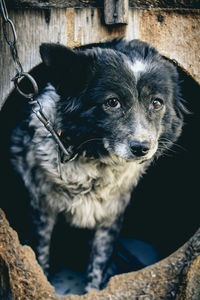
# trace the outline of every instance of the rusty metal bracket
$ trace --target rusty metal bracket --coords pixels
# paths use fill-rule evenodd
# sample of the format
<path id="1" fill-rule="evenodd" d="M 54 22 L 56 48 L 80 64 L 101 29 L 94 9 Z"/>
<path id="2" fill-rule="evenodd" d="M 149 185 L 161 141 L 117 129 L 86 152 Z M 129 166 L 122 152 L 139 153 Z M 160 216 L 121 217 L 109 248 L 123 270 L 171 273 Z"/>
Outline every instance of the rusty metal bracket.
<path id="1" fill-rule="evenodd" d="M 105 23 L 106 25 L 125 24 L 127 25 L 128 23 L 128 13 L 129 1 L 127 0 L 104 0 L 104 17 Z"/>

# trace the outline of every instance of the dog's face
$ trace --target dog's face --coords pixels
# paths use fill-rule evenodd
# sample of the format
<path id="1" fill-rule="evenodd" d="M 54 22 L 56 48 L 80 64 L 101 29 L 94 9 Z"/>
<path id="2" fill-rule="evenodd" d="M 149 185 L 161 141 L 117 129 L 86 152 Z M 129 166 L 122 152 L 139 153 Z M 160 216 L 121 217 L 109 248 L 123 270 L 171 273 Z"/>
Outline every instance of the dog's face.
<path id="1" fill-rule="evenodd" d="M 83 152 L 92 157 L 105 157 L 109 155 L 128 160 L 134 160 L 140 163 L 151 159 L 155 154 L 159 155 L 164 148 L 168 148 L 179 136 L 182 125 L 181 104 L 179 93 L 178 79 L 175 67 L 170 63 L 162 58 L 155 50 L 144 43 L 137 41 L 126 43 L 126 50 L 121 50 L 95 47 L 91 49 L 78 50 L 74 51 L 62 46 L 44 44 L 41 48 L 41 52 L 44 62 L 50 69 L 50 73 L 53 74 L 52 81 L 63 100 L 61 107 L 63 116 L 62 133 L 62 138 L 73 145 L 77 152 Z"/>

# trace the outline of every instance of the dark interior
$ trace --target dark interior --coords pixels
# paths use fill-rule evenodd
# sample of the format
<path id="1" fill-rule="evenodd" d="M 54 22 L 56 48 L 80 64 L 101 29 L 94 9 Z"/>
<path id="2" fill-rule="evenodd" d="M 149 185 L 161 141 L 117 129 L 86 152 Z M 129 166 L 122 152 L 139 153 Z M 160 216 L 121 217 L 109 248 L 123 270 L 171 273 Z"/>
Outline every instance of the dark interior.
<path id="1" fill-rule="evenodd" d="M 184 244 L 194 233 L 197 229 L 199 225 L 199 180 L 200 160 L 199 149 L 200 109 L 200 86 L 187 74 L 178 66 L 183 93 L 183 98 L 187 101 L 186 105 L 191 113 L 185 116 L 185 124 L 182 135 L 172 149 L 168 151 L 165 155 L 153 163 L 147 173 L 140 182 L 133 195 L 134 201 L 132 201 L 127 210 L 121 236 L 135 238 L 146 242 L 154 246 L 160 258 L 161 259 L 167 256 Z M 22 239 L 29 228 L 29 224 L 30 218 L 27 206 L 27 194 L 20 179 L 12 171 L 8 160 L 9 156 L 8 152 L 9 138 L 10 132 L 16 121 L 24 115 L 29 106 L 27 100 L 18 95 L 15 91 L 12 91 L 7 100 L 0 114 L 1 145 L 0 149 L 1 171 L 1 196 L 0 205 L 4 210 L 11 224 L 17 231 Z M 52 243 L 52 268 L 55 272 L 60 266 L 65 265 L 70 268 L 77 268 L 83 270 L 87 264 L 89 247 L 88 238 L 92 233 L 91 231 L 66 228 L 68 232 L 63 238 L 64 231 L 63 227 L 68 227 L 61 218 L 58 223 L 54 232 Z M 42 65 L 39 65 L 32 70 L 31 73 L 39 84 L 40 89 L 45 85 L 47 78 Z M 30 88 L 25 80 L 22 80 L 21 85 L 24 91 L 29 91 Z M 131 271 L 132 267 L 123 270 Z"/>

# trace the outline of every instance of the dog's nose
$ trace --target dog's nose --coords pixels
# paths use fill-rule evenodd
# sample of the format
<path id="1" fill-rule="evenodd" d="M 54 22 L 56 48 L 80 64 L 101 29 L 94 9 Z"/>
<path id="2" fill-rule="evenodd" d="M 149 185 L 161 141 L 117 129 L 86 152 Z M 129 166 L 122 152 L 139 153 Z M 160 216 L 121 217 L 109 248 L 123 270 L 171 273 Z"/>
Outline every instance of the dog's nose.
<path id="1" fill-rule="evenodd" d="M 138 157 L 146 155 L 150 149 L 149 143 L 147 141 L 143 141 L 143 142 L 138 141 L 134 140 L 136 141 L 132 141 L 130 145 L 131 149 L 131 151 L 134 155 Z"/>

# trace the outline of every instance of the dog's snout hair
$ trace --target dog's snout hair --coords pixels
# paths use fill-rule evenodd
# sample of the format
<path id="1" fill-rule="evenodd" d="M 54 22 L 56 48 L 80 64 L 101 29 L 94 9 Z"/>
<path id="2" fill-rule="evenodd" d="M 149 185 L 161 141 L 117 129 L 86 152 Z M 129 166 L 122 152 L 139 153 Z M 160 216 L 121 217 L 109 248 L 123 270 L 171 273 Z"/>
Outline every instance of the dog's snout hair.
<path id="1" fill-rule="evenodd" d="M 155 129 L 147 119 L 144 112 L 143 113 L 142 109 L 138 109 L 138 111 L 134 110 L 131 111 L 131 114 L 127 120 L 125 125 L 126 129 L 124 127 L 123 131 L 125 132 L 129 132 L 129 134 L 128 135 L 124 135 L 124 139 L 122 143 L 127 143 L 129 148 L 130 148 L 130 154 L 137 158 L 146 156 L 149 159 L 153 156 L 157 149 L 158 143 L 158 133 Z M 121 154 L 122 152 L 123 146 L 121 149 Z M 131 155 L 130 158 L 132 158 Z"/>

